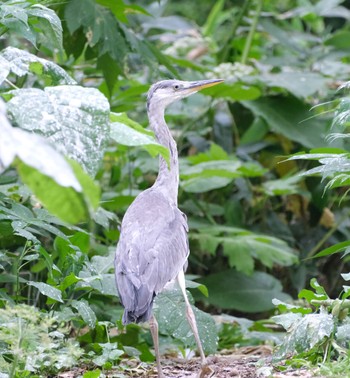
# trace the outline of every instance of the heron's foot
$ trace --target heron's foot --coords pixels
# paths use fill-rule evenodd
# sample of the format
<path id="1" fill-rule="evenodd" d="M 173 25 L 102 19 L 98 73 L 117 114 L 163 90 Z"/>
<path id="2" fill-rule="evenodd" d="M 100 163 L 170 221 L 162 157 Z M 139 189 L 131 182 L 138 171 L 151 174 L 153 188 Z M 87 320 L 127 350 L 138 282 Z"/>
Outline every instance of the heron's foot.
<path id="1" fill-rule="evenodd" d="M 214 371 L 207 363 L 205 364 L 202 363 L 202 366 L 200 371 L 197 377 L 198 378 L 208 378 L 213 377 L 215 372 Z"/>

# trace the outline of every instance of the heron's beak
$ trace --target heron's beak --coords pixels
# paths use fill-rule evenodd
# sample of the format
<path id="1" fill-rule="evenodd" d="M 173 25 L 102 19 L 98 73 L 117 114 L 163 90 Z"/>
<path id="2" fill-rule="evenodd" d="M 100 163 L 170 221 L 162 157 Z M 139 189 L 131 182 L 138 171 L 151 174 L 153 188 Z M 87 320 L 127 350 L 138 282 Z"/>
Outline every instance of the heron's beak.
<path id="1" fill-rule="evenodd" d="M 191 82 L 189 86 L 190 87 L 184 88 L 184 90 L 188 90 L 190 92 L 196 92 L 205 88 L 207 88 L 221 83 L 225 80 L 219 79 L 215 79 L 211 80 L 206 80 Z"/>

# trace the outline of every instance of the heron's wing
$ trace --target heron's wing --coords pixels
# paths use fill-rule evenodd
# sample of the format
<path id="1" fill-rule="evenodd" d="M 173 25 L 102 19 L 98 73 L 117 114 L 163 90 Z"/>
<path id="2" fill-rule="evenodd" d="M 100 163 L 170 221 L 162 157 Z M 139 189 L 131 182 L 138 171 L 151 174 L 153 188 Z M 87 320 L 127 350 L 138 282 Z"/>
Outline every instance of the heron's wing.
<path id="1" fill-rule="evenodd" d="M 122 224 L 121 234 L 116 253 L 116 278 L 119 295 L 125 309 L 126 318 L 124 322 L 148 320 L 154 296 L 170 281 L 175 278 L 186 263 L 189 251 L 187 234 L 188 228 L 186 219 L 182 212 L 173 204 L 172 204 L 160 193 L 151 189 L 138 196 L 125 215 Z"/>

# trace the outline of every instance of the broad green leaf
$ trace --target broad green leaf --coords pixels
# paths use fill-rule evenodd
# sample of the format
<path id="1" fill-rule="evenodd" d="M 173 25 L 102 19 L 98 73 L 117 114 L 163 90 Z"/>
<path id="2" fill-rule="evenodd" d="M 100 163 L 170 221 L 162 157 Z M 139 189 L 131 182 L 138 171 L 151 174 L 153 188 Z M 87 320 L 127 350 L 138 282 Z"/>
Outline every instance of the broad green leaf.
<path id="1" fill-rule="evenodd" d="M 203 193 L 208 191 L 225 187 L 233 181 L 233 178 L 229 178 L 213 176 L 214 177 L 196 177 L 185 180 L 180 183 L 182 189 L 187 192 L 192 193 Z"/>
<path id="2" fill-rule="evenodd" d="M 275 297 L 282 301 L 287 301 L 291 298 L 282 291 L 282 285 L 277 279 L 266 273 L 255 271 L 252 276 L 248 276 L 233 269 L 211 274 L 197 281 L 207 286 L 210 298 L 203 300 L 221 309 L 232 309 L 244 312 L 250 313 L 267 311 L 274 308 L 272 301 Z"/>
<path id="3" fill-rule="evenodd" d="M 254 115 L 263 118 L 271 131 L 281 134 L 291 140 L 297 142 L 306 147 L 311 148 L 317 148 L 327 146 L 325 139 L 328 132 L 328 125 L 319 118 L 310 118 L 309 106 L 297 99 L 292 97 L 266 97 L 253 101 L 244 101 L 243 105 L 252 111 Z"/>
<path id="4" fill-rule="evenodd" d="M 73 285 L 78 282 L 79 282 L 80 279 L 77 277 L 75 275 L 72 271 L 68 276 L 64 277 L 63 281 L 61 282 L 59 286 L 61 291 L 63 291 L 67 289 L 69 287 Z"/>
<path id="5" fill-rule="evenodd" d="M 228 160 L 228 155 L 226 151 L 220 146 L 214 143 L 211 143 L 209 149 L 203 153 L 199 153 L 195 155 L 187 157 L 188 161 L 195 165 L 206 161 L 210 161 L 219 160 L 219 161 Z"/>
<path id="6" fill-rule="evenodd" d="M 238 169 L 241 167 L 241 163 L 236 160 L 212 160 L 210 161 L 206 161 L 190 166 L 181 169 L 180 178 L 181 176 L 181 186 L 185 191 L 195 193 L 200 193 L 226 186 L 236 178 L 242 176 Z"/>
<path id="7" fill-rule="evenodd" d="M 13 98 L 7 103 L 8 113 L 13 121 L 22 128 L 43 135 L 61 152 L 74 160 L 78 161 L 90 175 L 95 175 L 100 164 L 109 135 L 109 105 L 107 100 L 97 89 L 63 85 L 55 87 L 48 87 L 42 90 L 36 88 L 15 90 L 11 92 Z"/>
<path id="8" fill-rule="evenodd" d="M 57 181 L 60 186 L 71 186 L 76 190 L 81 190 L 80 184 L 74 176 L 72 171 L 65 159 L 56 151 L 51 146 L 43 137 L 26 132 L 17 128 L 12 128 L 5 116 L 5 105 L 1 103 L 0 115 L 1 119 L 0 125 L 2 136 L 0 140 L 0 170 L 6 168 L 12 163 L 16 156 L 25 163 L 47 175 Z"/>
<path id="9" fill-rule="evenodd" d="M 176 289 L 169 291 L 164 291 L 156 297 L 154 307 L 154 313 L 158 321 L 160 333 L 174 337 L 180 340 L 188 347 L 196 349 L 196 345 L 194 337 L 186 317 L 186 306 L 180 289 Z M 215 353 L 217 346 L 217 333 L 215 324 L 213 318 L 209 315 L 192 306 L 196 319 L 199 335 L 202 342 L 205 353 L 210 354 Z"/>
<path id="10" fill-rule="evenodd" d="M 203 285 L 197 282 L 186 279 L 186 288 L 193 289 L 191 288 L 195 288 L 198 289 L 201 293 L 207 297 L 208 297 L 209 294 L 207 288 Z"/>
<path id="11" fill-rule="evenodd" d="M 286 89 L 290 93 L 295 96 L 301 98 L 306 98 L 318 92 L 325 90 L 330 82 L 330 80 L 321 75 L 317 73 L 311 72 L 282 72 L 278 73 L 266 73 L 259 77 L 265 85 L 272 87 L 276 87 Z"/>
<path id="12" fill-rule="evenodd" d="M 169 150 L 164 146 L 158 143 L 154 138 L 153 132 L 147 131 L 140 125 L 136 122 L 127 117 L 126 113 L 111 113 L 110 120 L 111 118 L 111 123 L 110 127 L 111 133 L 111 138 L 115 140 L 117 143 L 128 146 L 141 146 L 144 148 L 153 156 L 160 154 L 167 162 L 169 165 Z"/>
<path id="13" fill-rule="evenodd" d="M 350 31 L 346 30 L 340 30 L 330 35 L 325 41 L 325 45 L 329 45 L 334 46 L 340 49 L 346 49 L 350 48 Z"/>
<path id="14" fill-rule="evenodd" d="M 82 194 L 78 192 L 71 187 L 63 187 L 52 178 L 42 173 L 38 170 L 22 162 L 20 162 L 16 165 L 22 181 L 31 189 L 41 203 L 53 214 L 65 221 L 71 223 L 77 223 L 88 218 L 89 214 L 88 208 Z M 57 166 L 53 169 L 57 170 Z"/>
<path id="15" fill-rule="evenodd" d="M 108 342 L 110 343 L 99 343 L 99 346 L 102 347 L 102 354 L 96 357 L 92 360 L 94 364 L 98 365 L 99 366 L 103 366 L 107 363 L 114 363 L 124 354 L 124 350 L 118 349 L 118 347 L 117 343 L 112 343 Z"/>
<path id="16" fill-rule="evenodd" d="M 8 47 L 0 53 L 0 57 L 1 66 L 7 67 L 8 71 L 7 76 L 2 76 L 0 70 L 0 83 L 5 79 L 10 72 L 11 72 L 20 77 L 28 74 L 33 73 L 40 77 L 43 76 L 50 77 L 52 85 L 61 84 L 69 84 L 71 85 L 76 84 L 75 80 L 68 75 L 61 67 L 52 62 L 29 53 L 29 52 L 13 47 Z"/>
<path id="17" fill-rule="evenodd" d="M 317 344 L 323 342 L 324 338 L 328 338 L 334 332 L 335 322 L 333 316 L 325 311 L 317 314 L 307 314 L 301 317 L 296 314 L 287 314 L 276 316 L 272 318 L 276 323 L 281 325 L 286 328 L 287 334 L 275 355 L 276 359 L 280 359 L 297 353 L 302 353 L 312 348 Z"/>
<path id="18" fill-rule="evenodd" d="M 259 88 L 251 85 L 237 82 L 230 84 L 225 82 L 217 86 L 214 86 L 203 90 L 201 93 L 211 96 L 215 98 L 223 98 L 231 100 L 240 101 L 256 100 L 261 96 L 261 92 Z"/>
<path id="19" fill-rule="evenodd" d="M 71 159 L 70 164 L 74 172 L 75 176 L 78 180 L 83 190 L 83 193 L 88 205 L 91 207 L 91 210 L 96 210 L 99 204 L 100 200 L 100 188 L 96 182 L 88 175 L 76 161 L 72 160 Z"/>
<path id="20" fill-rule="evenodd" d="M 104 295 L 118 296 L 118 295 L 115 283 L 115 277 L 113 273 L 110 273 L 114 266 L 115 251 L 113 247 L 107 256 L 93 256 L 90 261 L 91 262 L 86 262 L 83 268 L 79 273 L 79 277 L 81 280 L 77 286 L 81 288 L 92 288 L 97 291 Z"/>
<path id="21" fill-rule="evenodd" d="M 92 371 L 88 371 L 83 374 L 83 378 L 99 378 L 101 374 L 101 371 L 98 369 L 96 369 Z"/>
<path id="22" fill-rule="evenodd" d="M 52 286 L 45 283 L 29 281 L 27 284 L 36 287 L 40 292 L 40 293 L 56 301 L 63 303 L 63 301 L 60 290 Z"/>
<path id="23" fill-rule="evenodd" d="M 86 300 L 81 299 L 79 300 L 74 300 L 71 302 L 71 306 L 77 310 L 79 314 L 87 325 L 91 328 L 95 328 L 96 323 L 97 319 L 95 314 L 93 310 L 91 308 L 89 304 Z"/>
<path id="24" fill-rule="evenodd" d="M 38 42 L 42 43 L 48 46 L 52 49 L 57 48 L 62 49 L 62 34 L 63 30 L 62 28 L 61 21 L 54 11 L 40 4 L 35 4 L 30 7 L 26 8 L 29 16 L 29 25 L 32 25 L 33 30 L 37 32 L 38 28 L 42 33 L 37 33 Z M 35 22 L 31 22 L 31 17 L 36 18 Z"/>
<path id="25" fill-rule="evenodd" d="M 301 189 L 298 187 L 298 183 L 303 179 L 299 174 L 294 176 L 284 177 L 276 180 L 272 180 L 264 182 L 262 186 L 266 194 L 270 196 L 283 195 L 300 193 Z"/>

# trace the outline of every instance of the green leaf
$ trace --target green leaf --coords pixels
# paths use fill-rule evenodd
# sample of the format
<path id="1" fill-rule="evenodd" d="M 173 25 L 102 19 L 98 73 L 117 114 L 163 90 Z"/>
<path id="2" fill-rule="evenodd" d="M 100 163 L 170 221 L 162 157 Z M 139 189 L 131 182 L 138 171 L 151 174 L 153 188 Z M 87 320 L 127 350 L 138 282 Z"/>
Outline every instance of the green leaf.
<path id="1" fill-rule="evenodd" d="M 91 210 L 96 210 L 99 204 L 100 200 L 100 188 L 96 182 L 88 175 L 76 161 L 70 160 L 70 164 L 73 169 L 74 173 L 80 184 L 83 190 L 84 197 L 88 205 L 90 206 Z"/>
<path id="2" fill-rule="evenodd" d="M 26 8 L 29 16 L 29 23 L 37 33 L 38 29 L 42 32 L 37 34 L 39 41 L 52 49 L 57 48 L 62 49 L 62 28 L 61 21 L 54 11 L 40 4 L 35 4 L 30 7 Z M 31 22 L 32 17 L 36 18 L 36 22 Z"/>
<path id="3" fill-rule="evenodd" d="M 113 364 L 124 354 L 124 350 L 118 349 L 117 343 L 99 343 L 98 345 L 103 348 L 102 349 L 102 355 L 96 357 L 92 360 L 94 364 L 95 364 L 99 366 L 103 366 L 108 362 Z"/>
<path id="4" fill-rule="evenodd" d="M 86 300 L 81 299 L 78 301 L 79 300 L 74 300 L 71 302 L 71 306 L 77 310 L 79 314 L 87 325 L 91 328 L 95 328 L 95 327 L 97 320 L 96 316 L 94 312 L 91 308 L 89 304 Z"/>
<path id="5" fill-rule="evenodd" d="M 52 286 L 45 283 L 39 282 L 28 281 L 28 285 L 36 287 L 40 292 L 42 294 L 56 301 L 63 303 L 63 301 L 60 290 Z"/>
<path id="6" fill-rule="evenodd" d="M 197 282 L 186 279 L 186 288 L 193 289 L 191 288 L 195 288 L 198 289 L 201 293 L 207 297 L 208 297 L 209 294 L 207 289 L 204 285 Z"/>
<path id="7" fill-rule="evenodd" d="M 178 289 L 168 291 L 163 291 L 156 297 L 154 307 L 154 313 L 158 321 L 160 333 L 171 336 L 183 342 L 185 346 L 192 348 L 196 348 L 196 345 L 194 337 L 186 317 L 186 306 L 181 291 Z M 215 324 L 213 319 L 210 315 L 203 312 L 192 306 L 196 319 L 199 334 L 205 353 L 210 354 L 215 353 L 217 346 L 217 334 Z"/>
<path id="8" fill-rule="evenodd" d="M 53 214 L 65 221 L 71 223 L 77 223 L 88 218 L 89 213 L 83 196 L 72 188 L 70 187 L 62 187 L 53 179 L 47 176 L 36 169 L 22 162 L 20 162 L 16 165 L 22 181 L 31 189 L 41 203 Z"/>
<path id="9" fill-rule="evenodd" d="M 98 369 L 96 369 L 92 371 L 88 371 L 83 374 L 83 378 L 99 378 L 101 374 L 101 371 Z"/>
<path id="10" fill-rule="evenodd" d="M 69 287 L 73 285 L 78 282 L 79 282 L 80 279 L 77 277 L 75 275 L 72 271 L 68 276 L 66 276 L 62 282 L 61 282 L 59 286 L 61 291 L 63 292 L 64 291 Z"/>
<path id="11" fill-rule="evenodd" d="M 163 157 L 168 164 L 170 164 L 169 158 L 169 150 L 164 146 L 155 141 L 153 132 L 147 131 L 140 125 L 136 122 L 128 118 L 125 113 L 111 113 L 110 120 L 111 118 L 111 138 L 115 140 L 117 143 L 128 146 L 141 146 L 147 150 L 153 157 L 159 154 Z"/>
<path id="12" fill-rule="evenodd" d="M 181 179 L 181 186 L 185 191 L 195 193 L 200 193 L 223 187 L 229 184 L 233 179 L 242 176 L 238 169 L 241 167 L 241 163 L 236 160 L 213 160 L 211 161 L 205 161 L 201 163 L 181 169 L 180 175 Z"/>
<path id="13" fill-rule="evenodd" d="M 116 288 L 115 282 L 115 278 L 114 274 L 109 272 L 113 269 L 114 265 L 115 249 L 110 249 L 108 256 L 93 256 L 90 262 L 86 262 L 83 268 L 79 273 L 79 277 L 81 280 L 78 285 L 78 287 L 83 288 L 92 288 L 100 293 L 104 295 L 117 296 L 118 294 Z"/>
<path id="14" fill-rule="evenodd" d="M 270 196 L 283 195 L 292 194 L 296 194 L 302 192 L 298 185 L 299 182 L 303 179 L 301 175 L 293 175 L 295 176 L 284 177 L 280 179 L 267 181 L 263 183 L 262 187 L 266 194 Z"/>
<path id="15" fill-rule="evenodd" d="M 90 175 L 94 175 L 97 171 L 103 156 L 105 145 L 109 137 L 109 105 L 107 100 L 97 89 L 63 85 L 55 87 L 48 87 L 43 90 L 34 88 L 28 89 L 22 89 L 11 91 L 13 98 L 7 103 L 8 113 L 12 120 L 22 128 L 43 135 L 61 152 L 74 160 L 78 161 Z"/>
<path id="16" fill-rule="evenodd" d="M 209 298 L 205 301 L 221 309 L 232 309 L 244 312 L 251 313 L 267 311 L 274 308 L 272 301 L 275 298 L 284 301 L 290 300 L 290 296 L 282 292 L 282 286 L 279 281 L 267 273 L 255 271 L 252 276 L 247 276 L 233 269 L 211 274 L 198 280 L 208 288 L 209 294 Z"/>
<path id="17" fill-rule="evenodd" d="M 52 49 L 57 48 L 62 49 L 62 26 L 59 18 L 54 11 L 40 4 L 30 4 L 27 2 L 23 1 L 21 2 L 8 2 L 8 4 L 2 4 L 0 8 L 0 24 L 3 28 L 8 29 L 10 33 L 14 33 L 26 39 L 35 46 L 36 46 L 37 41 L 44 44 Z"/>
<path id="18" fill-rule="evenodd" d="M 201 93 L 208 95 L 215 98 L 223 98 L 236 101 L 241 101 L 256 100 L 261 96 L 261 92 L 259 88 L 251 85 L 237 82 L 231 84 L 225 83 L 205 89 Z"/>
<path id="19" fill-rule="evenodd" d="M 334 46 L 339 49 L 349 49 L 350 47 L 350 31 L 346 30 L 339 30 L 334 33 L 331 34 L 324 42 L 324 44 L 329 46 Z"/>
<path id="20" fill-rule="evenodd" d="M 327 85 L 331 82 L 329 79 L 317 73 L 311 72 L 282 72 L 278 73 L 266 73 L 259 77 L 265 85 L 272 87 L 276 87 L 285 89 L 291 94 L 297 97 L 301 98 L 305 98 L 309 97 L 317 92 L 323 91 L 327 89 Z"/>
<path id="21" fill-rule="evenodd" d="M 81 187 L 74 175 L 70 167 L 63 157 L 42 137 L 17 128 L 12 128 L 5 115 L 5 105 L 0 99 L 0 127 L 2 138 L 0 138 L 0 172 L 11 164 L 17 156 L 23 162 L 22 165 L 36 169 L 53 180 L 59 185 L 66 187 L 72 187 L 77 191 L 81 191 Z M 37 183 L 34 180 L 34 185 Z"/>
<path id="22" fill-rule="evenodd" d="M 81 27 L 82 27 L 88 43 L 92 47 L 97 46 L 98 50 L 98 56 L 102 56 L 105 54 L 109 54 L 115 61 L 123 61 L 124 57 L 129 50 L 119 24 L 118 22 L 110 10 L 98 4 L 96 4 L 94 0 L 71 0 L 65 8 L 65 20 L 66 20 L 69 32 L 72 34 Z"/>
<path id="23" fill-rule="evenodd" d="M 272 301 L 275 306 L 277 306 L 280 311 L 286 311 L 294 313 L 299 313 L 304 314 L 311 313 L 312 311 L 312 309 L 310 307 L 308 308 L 297 306 L 287 303 L 281 301 L 275 298 Z"/>
<path id="24" fill-rule="evenodd" d="M 323 342 L 324 338 L 328 338 L 334 330 L 335 322 L 332 315 L 325 312 L 324 313 L 314 314 L 308 314 L 302 317 L 300 314 L 287 314 L 276 316 L 272 318 L 276 323 L 282 325 L 288 332 L 277 352 L 274 356 L 278 359 L 284 358 L 292 354 L 298 353 L 302 353 L 312 348 L 318 344 Z"/>
<path id="25" fill-rule="evenodd" d="M 252 111 L 255 116 L 263 118 L 271 131 L 281 134 L 291 140 L 297 142 L 306 147 L 311 148 L 317 148 L 328 145 L 325 139 L 328 132 L 328 125 L 319 118 L 310 118 L 309 106 L 297 99 L 292 97 L 266 97 L 252 101 L 244 101 L 243 105 Z"/>
<path id="26" fill-rule="evenodd" d="M 317 258 L 331 255 L 336 253 L 343 252 L 346 248 L 350 246 L 350 241 L 344 241 L 346 242 L 342 242 L 332 245 L 332 246 L 325 249 L 324 249 L 312 257 L 313 258 Z"/>
<path id="27" fill-rule="evenodd" d="M 0 80 L 1 83 L 7 76 L 11 72 L 20 77 L 22 77 L 30 73 L 33 73 L 40 77 L 50 77 L 50 84 L 57 85 L 69 84 L 71 85 L 76 84 L 75 80 L 68 75 L 63 69 L 54 63 L 45 59 L 41 58 L 26 51 L 10 46 L 6 48 L 0 53 L 1 61 L 7 67 L 8 71 L 7 75 Z"/>

